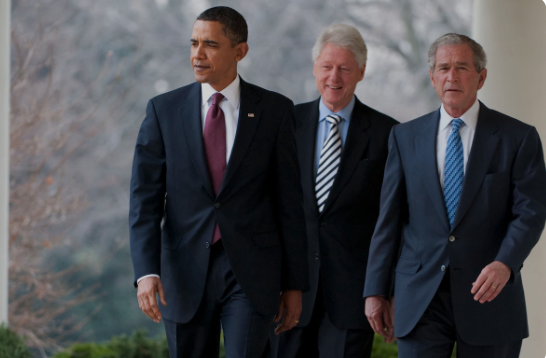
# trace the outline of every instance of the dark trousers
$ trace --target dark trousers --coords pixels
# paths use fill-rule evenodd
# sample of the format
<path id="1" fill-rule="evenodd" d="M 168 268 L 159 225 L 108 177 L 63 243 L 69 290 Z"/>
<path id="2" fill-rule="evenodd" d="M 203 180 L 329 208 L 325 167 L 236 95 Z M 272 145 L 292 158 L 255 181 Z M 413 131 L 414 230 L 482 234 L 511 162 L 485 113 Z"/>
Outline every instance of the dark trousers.
<path id="1" fill-rule="evenodd" d="M 435 296 L 414 329 L 406 336 L 398 339 L 399 358 L 450 358 L 456 341 L 457 343 L 457 358 L 518 358 L 521 349 L 522 341 L 520 340 L 498 345 L 488 346 L 476 346 L 465 343 L 457 333 L 454 320 L 449 279 L 449 271 L 447 271 Z"/>
<path id="2" fill-rule="evenodd" d="M 212 246 L 212 249 L 204 295 L 197 313 L 188 323 L 182 324 L 164 319 L 169 349 L 170 358 L 211 358 L 219 356 L 219 345 L 221 328 L 223 328 L 226 358 L 266 358 L 269 351 L 268 334 L 274 327 L 273 317 L 261 315 L 251 305 L 234 276 L 227 256 L 220 240 Z"/>
<path id="3" fill-rule="evenodd" d="M 276 336 L 271 332 L 270 339 L 272 346 L 270 358 L 370 358 L 372 349 L 374 334 L 373 330 L 340 329 L 332 323 L 325 309 L 323 291 L 319 279 L 319 286 L 311 319 L 308 325 L 304 327 L 296 327 L 291 330 Z M 364 309 L 364 302 L 361 308 Z"/>

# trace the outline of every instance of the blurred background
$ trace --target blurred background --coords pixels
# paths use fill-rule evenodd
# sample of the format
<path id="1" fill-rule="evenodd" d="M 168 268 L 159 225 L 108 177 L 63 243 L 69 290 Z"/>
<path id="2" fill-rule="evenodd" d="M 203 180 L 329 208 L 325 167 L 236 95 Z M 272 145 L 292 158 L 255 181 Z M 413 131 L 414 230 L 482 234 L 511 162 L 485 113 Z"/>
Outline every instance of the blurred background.
<path id="1" fill-rule="evenodd" d="M 101 341 L 145 327 L 151 335 L 159 335 L 164 329 L 145 317 L 139 310 L 133 283 L 127 224 L 130 172 L 135 141 L 148 98 L 195 81 L 189 60 L 191 31 L 195 19 L 202 10 L 217 5 L 230 6 L 242 13 L 249 25 L 249 55 L 240 63 L 239 73 L 247 81 L 288 96 L 297 104 L 319 97 L 312 72 L 311 48 L 320 31 L 329 24 L 337 22 L 352 24 L 360 30 L 368 46 L 368 61 L 364 80 L 357 87 L 356 94 L 364 103 L 401 121 L 406 121 L 438 108 L 440 104 L 430 84 L 426 56 L 429 44 L 443 33 L 454 32 L 471 35 L 473 0 L 230 0 L 222 2 L 205 0 L 12 0 L 10 171 L 10 326 L 27 337 L 27 343 L 43 355 L 75 341 Z"/>

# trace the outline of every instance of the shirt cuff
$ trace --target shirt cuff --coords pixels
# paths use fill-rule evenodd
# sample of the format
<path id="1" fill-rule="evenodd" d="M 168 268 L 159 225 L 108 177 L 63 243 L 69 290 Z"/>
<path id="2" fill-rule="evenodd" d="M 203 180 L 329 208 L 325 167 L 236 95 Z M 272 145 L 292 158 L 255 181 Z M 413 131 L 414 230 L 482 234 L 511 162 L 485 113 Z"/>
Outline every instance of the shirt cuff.
<path id="1" fill-rule="evenodd" d="M 150 275 L 146 275 L 141 277 L 137 280 L 137 286 L 139 282 L 145 278 L 150 277 L 155 277 L 160 278 L 160 276 L 156 274 L 148 274 Z"/>

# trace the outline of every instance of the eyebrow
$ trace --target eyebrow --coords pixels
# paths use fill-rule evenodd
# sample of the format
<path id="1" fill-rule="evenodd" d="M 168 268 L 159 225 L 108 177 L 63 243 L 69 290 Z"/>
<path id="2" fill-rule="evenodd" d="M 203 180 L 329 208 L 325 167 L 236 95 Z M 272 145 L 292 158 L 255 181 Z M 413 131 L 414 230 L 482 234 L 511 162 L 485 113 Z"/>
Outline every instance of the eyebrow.
<path id="1" fill-rule="evenodd" d="M 469 63 L 460 61 L 458 61 L 454 64 L 458 65 L 462 65 L 467 66 L 469 65 Z M 436 66 L 447 66 L 450 64 L 448 63 L 440 63 Z"/>
<path id="2" fill-rule="evenodd" d="M 207 44 L 214 44 L 219 45 L 219 43 L 215 41 L 211 40 L 204 40 L 203 42 Z M 193 43 L 197 42 L 197 40 L 193 39 L 191 39 L 190 42 Z"/>

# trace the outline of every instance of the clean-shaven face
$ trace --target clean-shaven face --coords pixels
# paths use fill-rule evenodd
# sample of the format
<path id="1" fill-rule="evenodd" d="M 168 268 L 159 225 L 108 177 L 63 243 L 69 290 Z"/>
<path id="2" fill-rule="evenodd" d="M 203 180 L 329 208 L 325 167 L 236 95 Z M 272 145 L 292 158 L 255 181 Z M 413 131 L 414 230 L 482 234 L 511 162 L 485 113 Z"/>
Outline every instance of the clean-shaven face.
<path id="1" fill-rule="evenodd" d="M 457 45 L 442 46 L 437 49 L 435 60 L 435 68 L 430 73 L 431 82 L 443 104 L 447 112 L 452 116 L 457 118 L 464 114 L 475 102 L 477 98 L 477 91 L 483 87 L 488 72 L 485 68 L 478 74 L 474 64 L 473 52 L 468 44 Z"/>
<path id="2" fill-rule="evenodd" d="M 316 80 L 316 85 L 326 106 L 335 113 L 347 106 L 353 97 L 357 83 L 364 78 L 365 65 L 359 66 L 352 51 L 348 49 L 327 43 L 322 49 L 314 64 L 313 70 Z"/>
<path id="3" fill-rule="evenodd" d="M 214 21 L 205 21 L 197 20 L 194 25 L 191 40 L 191 62 L 196 81 L 202 83 L 209 83 L 215 90 L 220 91 L 229 85 L 235 78 L 237 74 L 237 62 L 243 59 L 248 50 L 248 46 L 245 42 L 232 46 L 231 41 L 225 36 L 221 23 Z"/>

